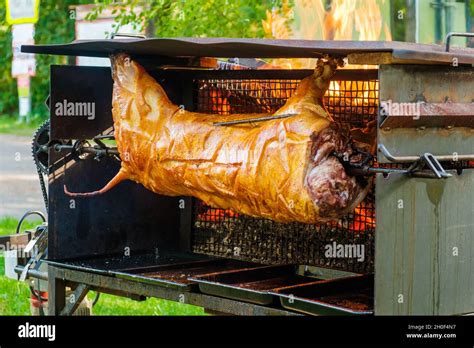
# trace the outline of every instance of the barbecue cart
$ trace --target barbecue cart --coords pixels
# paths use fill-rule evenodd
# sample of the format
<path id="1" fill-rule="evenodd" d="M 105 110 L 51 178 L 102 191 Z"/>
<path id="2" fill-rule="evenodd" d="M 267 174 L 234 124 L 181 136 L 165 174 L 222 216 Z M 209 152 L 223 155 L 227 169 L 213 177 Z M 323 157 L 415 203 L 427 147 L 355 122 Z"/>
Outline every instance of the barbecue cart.
<path id="1" fill-rule="evenodd" d="M 21 52 L 75 56 L 106 57 L 118 52 L 127 52 L 162 85 L 173 102 L 189 110 L 207 113 L 269 113 L 282 106 L 301 80 L 314 71 L 297 69 L 260 69 L 259 58 L 308 58 L 341 57 L 347 61 L 345 68 L 338 70 L 325 97 L 325 104 L 334 121 L 362 132 L 375 126 L 376 140 L 373 154 L 351 169 L 362 177 L 374 179 L 373 188 L 362 203 L 351 213 L 338 220 L 318 224 L 278 223 L 208 206 L 195 198 L 160 196 L 133 182 L 125 182 L 103 195 L 86 199 L 68 197 L 64 192 L 64 184 L 81 192 L 94 191 L 110 180 L 120 167 L 120 157 L 114 145 L 111 100 L 113 83 L 109 67 L 63 65 L 51 65 L 49 98 L 50 120 L 35 134 L 33 149 L 47 209 L 47 223 L 27 235 L 30 249 L 36 248 L 35 257 L 19 259 L 15 269 L 22 279 L 39 279 L 48 292 L 49 314 L 69 315 L 75 312 L 89 291 L 113 294 L 139 300 L 155 297 L 204 307 L 209 313 L 243 315 L 446 315 L 474 313 L 474 162 L 474 50 L 449 47 L 449 35 L 446 46 L 393 42 L 311 41 L 250 39 L 186 38 L 179 39 L 143 38 L 77 41 L 68 44 L 23 46 Z M 94 103 L 95 117 L 65 117 L 56 113 L 55 105 L 65 102 Z M 347 251 L 363 250 L 362 257 L 327 252 L 331 248 Z M 402 112 L 393 111 L 393 105 L 408 107 Z"/>

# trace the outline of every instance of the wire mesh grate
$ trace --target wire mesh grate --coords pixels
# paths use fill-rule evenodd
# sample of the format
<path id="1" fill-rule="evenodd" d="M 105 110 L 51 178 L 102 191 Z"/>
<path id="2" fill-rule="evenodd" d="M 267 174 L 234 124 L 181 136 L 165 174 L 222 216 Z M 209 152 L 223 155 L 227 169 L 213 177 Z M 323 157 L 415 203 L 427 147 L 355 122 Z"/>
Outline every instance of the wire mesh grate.
<path id="1" fill-rule="evenodd" d="M 193 206 L 193 234 L 192 247 L 194 252 L 270 264 L 300 264 L 326 267 L 362 273 L 372 272 L 374 265 L 374 250 L 375 216 L 374 195 L 372 191 L 363 202 L 350 214 L 336 221 L 325 223 L 312 224 L 294 223 L 284 224 L 265 219 L 249 217 L 232 211 L 212 208 L 195 198 Z M 195 79 L 194 84 L 194 98 L 196 111 L 207 113 L 227 114 L 244 113 L 272 113 L 282 106 L 295 90 L 301 80 L 295 79 L 245 79 Z M 325 98 L 325 105 L 336 122 L 348 125 L 352 128 L 364 127 L 367 123 L 376 119 L 378 108 L 378 80 L 361 81 L 338 80 L 332 81 Z M 352 257 L 334 257 L 328 254 L 328 249 L 338 245 L 363 248 L 364 254 L 363 260 Z"/>
<path id="2" fill-rule="evenodd" d="M 197 87 L 198 89 L 196 110 L 200 112 L 209 113 L 225 114 L 248 113 L 271 113 L 283 106 L 286 101 L 297 87 L 299 80 L 211 80 L 197 80 Z"/>

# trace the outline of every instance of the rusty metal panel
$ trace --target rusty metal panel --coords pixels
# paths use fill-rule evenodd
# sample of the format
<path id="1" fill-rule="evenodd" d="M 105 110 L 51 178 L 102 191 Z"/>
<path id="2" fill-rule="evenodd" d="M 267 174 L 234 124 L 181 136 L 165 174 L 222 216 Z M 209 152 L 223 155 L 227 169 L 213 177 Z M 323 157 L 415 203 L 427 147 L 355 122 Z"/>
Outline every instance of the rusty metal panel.
<path id="1" fill-rule="evenodd" d="M 281 40 L 238 38 L 152 38 L 145 39 L 81 40 L 66 44 L 42 45 L 25 45 L 21 47 L 22 52 L 28 53 L 93 56 L 98 57 L 107 57 L 115 52 L 126 51 L 133 55 L 148 56 L 191 57 L 198 56 L 202 57 L 281 58 L 285 57 L 292 58 L 300 57 L 317 58 L 325 55 L 342 56 L 353 54 L 363 54 L 359 59 L 358 64 L 380 64 L 381 57 L 374 61 L 373 57 L 364 57 L 364 54 L 379 53 L 388 53 L 396 63 L 403 63 L 414 62 L 422 64 L 450 64 L 455 57 L 459 64 L 474 64 L 474 50 L 467 48 L 451 48 L 450 52 L 445 52 L 444 46 L 392 41 L 353 41 L 347 40 L 341 41 L 333 40 Z"/>
<path id="2" fill-rule="evenodd" d="M 389 101 L 394 105 L 402 103 L 415 103 L 419 102 L 432 103 L 461 103 L 469 106 L 474 100 L 474 67 L 457 67 L 401 65 L 380 65 L 379 76 L 380 85 L 379 98 L 381 105 Z M 386 110 L 379 117 L 379 123 L 378 142 L 384 144 L 394 156 L 417 156 L 427 152 L 437 155 L 446 155 L 455 154 L 462 155 L 474 153 L 474 129 L 470 127 L 436 127 L 432 128 L 423 126 L 418 127 L 420 120 L 413 122 L 409 128 L 396 128 L 386 127 Z M 433 123 L 444 125 L 439 119 L 442 115 L 433 115 Z M 464 116 L 463 125 L 468 125 L 465 118 L 474 118 L 474 115 Z M 386 159 L 379 155 L 378 161 L 386 164 Z M 429 116 L 424 116 L 422 122 L 430 123 Z M 416 128 L 412 128 L 413 124 Z"/>
<path id="3" fill-rule="evenodd" d="M 414 108 L 399 108 L 397 114 L 388 115 L 383 121 L 380 128 L 384 129 L 403 128 L 444 128 L 463 127 L 474 128 L 474 102 L 470 103 L 458 103 L 447 102 L 443 103 L 418 103 Z"/>
<path id="4" fill-rule="evenodd" d="M 474 97 L 473 89 L 474 85 L 474 68 L 470 67 L 402 65 L 381 65 L 379 68 L 380 90 L 380 100 L 390 100 L 401 102 L 413 102 L 419 100 L 420 96 L 426 102 L 438 103 L 445 102 L 447 97 L 452 102 L 465 103 L 473 101 Z"/>
<path id="5" fill-rule="evenodd" d="M 390 175 L 387 179 L 378 174 L 376 181 L 376 216 L 375 301 L 375 313 L 381 315 L 437 315 L 460 314 L 474 311 L 474 215 L 474 170 L 464 170 L 461 176 L 452 171 L 453 177 L 443 180 L 409 178 L 400 174 Z"/>

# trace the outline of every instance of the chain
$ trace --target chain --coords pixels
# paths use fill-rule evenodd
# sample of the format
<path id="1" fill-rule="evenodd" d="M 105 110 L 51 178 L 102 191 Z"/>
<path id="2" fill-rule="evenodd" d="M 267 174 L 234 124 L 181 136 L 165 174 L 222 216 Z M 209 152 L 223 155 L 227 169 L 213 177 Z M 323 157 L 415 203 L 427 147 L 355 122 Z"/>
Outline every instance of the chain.
<path id="1" fill-rule="evenodd" d="M 44 202 L 46 210 L 47 213 L 48 211 L 48 196 L 44 179 L 43 174 L 40 169 L 38 164 L 36 164 L 36 167 L 39 178 L 40 184 L 41 189 Z"/>

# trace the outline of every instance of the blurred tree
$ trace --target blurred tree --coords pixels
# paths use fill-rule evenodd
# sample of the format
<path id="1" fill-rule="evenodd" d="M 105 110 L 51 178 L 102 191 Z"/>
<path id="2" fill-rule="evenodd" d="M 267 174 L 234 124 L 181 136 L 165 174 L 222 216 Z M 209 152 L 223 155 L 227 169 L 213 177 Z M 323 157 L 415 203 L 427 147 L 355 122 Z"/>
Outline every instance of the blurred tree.
<path id="1" fill-rule="evenodd" d="M 86 0 L 40 0 L 39 20 L 35 27 L 35 43 L 38 44 L 70 42 L 74 39 L 74 24 L 75 20 L 70 5 L 83 4 L 90 2 Z M 0 31 L 0 45 L 3 53 L 0 57 L 0 115 L 15 115 L 18 111 L 18 98 L 17 93 L 16 80 L 11 77 L 11 62 L 12 58 L 11 39 L 11 26 L 6 23 L 5 10 L 5 1 L 0 1 L 0 16 L 1 20 Z M 37 65 L 36 76 L 31 79 L 32 99 L 32 116 L 36 117 L 47 118 L 48 112 L 44 104 L 49 92 L 49 74 L 50 64 L 63 64 L 67 63 L 66 57 L 60 56 L 37 55 L 36 58 Z"/>
<path id="2" fill-rule="evenodd" d="M 405 41 L 406 35 L 407 17 L 410 15 L 407 10 L 407 0 L 390 0 L 391 16 L 391 25 L 392 39 L 395 41 Z"/>
<path id="3" fill-rule="evenodd" d="M 42 0 L 40 3 L 40 15 L 39 20 L 35 28 L 35 44 L 51 44 L 69 42 L 74 39 L 74 25 L 75 21 L 73 13 L 71 11 L 70 6 L 82 2 L 75 0 Z M 49 72 L 51 64 L 67 64 L 67 58 L 63 56 L 47 55 L 36 55 L 37 68 L 36 71 L 36 76 L 32 78 L 31 84 L 32 100 L 32 112 L 34 116 L 47 117 L 47 110 L 44 103 L 49 93 Z"/>
<path id="4" fill-rule="evenodd" d="M 6 22 L 6 1 L 0 1 L 0 17 L 1 21 L 0 28 L 0 49 L 2 53 L 0 56 L 0 115 L 14 113 L 18 108 L 18 100 L 16 80 L 11 77 L 12 47 L 11 27 Z"/>
<path id="5" fill-rule="evenodd" d="M 107 1 L 96 1 L 96 6 L 89 15 L 88 19 L 94 19 L 108 6 L 115 6 L 116 21 L 115 32 L 119 31 L 122 25 L 131 24 L 136 28 L 146 30 L 147 36 L 168 37 L 263 37 L 262 21 L 266 16 L 265 10 L 280 5 L 281 0 L 263 0 L 259 1 L 245 0 L 194 0 L 190 1 L 160 0 L 150 2 L 133 0 L 126 0 L 118 4 Z"/>

